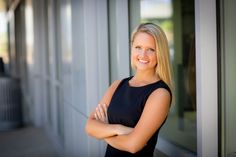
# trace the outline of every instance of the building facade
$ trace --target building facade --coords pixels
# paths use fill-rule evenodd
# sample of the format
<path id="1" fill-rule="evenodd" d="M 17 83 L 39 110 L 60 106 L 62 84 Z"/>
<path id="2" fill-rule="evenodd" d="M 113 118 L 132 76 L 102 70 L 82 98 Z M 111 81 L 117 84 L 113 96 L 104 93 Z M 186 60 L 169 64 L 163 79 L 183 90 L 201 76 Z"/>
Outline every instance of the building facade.
<path id="1" fill-rule="evenodd" d="M 234 17 L 236 4 L 234 0 L 164 0 L 149 1 L 144 0 L 18 0 L 13 1 L 6 1 L 8 6 L 6 17 L 8 26 L 9 55 L 4 58 L 9 75 L 20 79 L 23 95 L 23 112 L 25 124 L 31 124 L 45 129 L 62 155 L 71 157 L 76 156 L 100 157 L 104 156 L 106 146 L 104 142 L 88 137 L 84 130 L 87 118 L 99 101 L 110 84 L 115 80 L 127 77 L 133 74 L 130 64 L 130 35 L 135 26 L 142 22 L 153 22 L 159 24 L 165 31 L 168 38 L 174 74 L 175 90 L 174 94 L 176 99 L 171 109 L 167 122 L 160 132 L 157 149 L 168 156 L 231 157 L 236 156 L 236 150 L 234 116 L 236 114 L 235 97 L 236 90 L 234 80 L 236 80 L 236 73 L 234 69 L 236 62 L 235 44 L 236 38 L 236 21 Z"/>

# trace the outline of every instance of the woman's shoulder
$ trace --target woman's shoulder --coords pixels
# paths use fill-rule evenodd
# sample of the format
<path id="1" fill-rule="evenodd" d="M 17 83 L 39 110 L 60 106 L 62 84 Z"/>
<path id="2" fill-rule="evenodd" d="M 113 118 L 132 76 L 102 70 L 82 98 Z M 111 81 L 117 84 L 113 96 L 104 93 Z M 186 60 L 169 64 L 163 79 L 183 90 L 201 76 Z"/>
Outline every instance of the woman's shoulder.
<path id="1" fill-rule="evenodd" d="M 154 86 L 155 86 L 156 90 L 160 89 L 168 91 L 171 96 L 172 94 L 171 88 L 162 80 L 158 80 L 160 81 L 156 82 Z"/>
<path id="2" fill-rule="evenodd" d="M 117 88 L 120 83 L 122 80 L 115 80 L 115 82 L 114 80 L 110 86 L 112 88 Z"/>
<path id="3" fill-rule="evenodd" d="M 159 97 L 170 99 L 170 102 L 172 102 L 172 92 L 169 86 L 162 80 L 160 80 L 156 85 L 156 87 L 151 94 L 152 96 L 158 98 L 158 97 L 161 98 Z"/>

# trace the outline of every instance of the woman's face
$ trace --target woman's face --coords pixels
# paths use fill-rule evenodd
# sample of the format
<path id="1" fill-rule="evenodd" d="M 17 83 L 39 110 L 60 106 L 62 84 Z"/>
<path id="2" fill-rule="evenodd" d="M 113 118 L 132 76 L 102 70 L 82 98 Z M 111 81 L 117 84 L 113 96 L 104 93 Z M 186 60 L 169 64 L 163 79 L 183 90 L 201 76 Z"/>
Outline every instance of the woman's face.
<path id="1" fill-rule="evenodd" d="M 143 32 L 140 32 L 135 35 L 132 46 L 131 55 L 132 62 L 134 66 L 135 68 L 136 66 L 136 70 L 140 70 L 144 71 L 149 70 L 155 70 L 155 68 L 157 64 L 157 60 L 156 51 L 157 49 L 155 44 L 155 40 L 152 36 L 147 33 Z"/>

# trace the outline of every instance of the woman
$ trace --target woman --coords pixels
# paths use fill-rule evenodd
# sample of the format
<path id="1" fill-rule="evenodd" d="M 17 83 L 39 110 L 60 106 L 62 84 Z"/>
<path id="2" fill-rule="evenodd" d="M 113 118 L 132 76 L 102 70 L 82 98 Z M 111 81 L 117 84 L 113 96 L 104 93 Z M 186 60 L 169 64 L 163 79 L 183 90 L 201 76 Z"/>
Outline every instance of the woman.
<path id="1" fill-rule="evenodd" d="M 152 157 L 156 144 L 159 131 L 166 119 L 168 114 L 172 98 L 171 89 L 171 69 L 170 65 L 168 45 L 166 37 L 164 33 L 160 27 L 151 23 L 145 23 L 139 25 L 132 34 L 131 46 L 131 62 L 132 66 L 135 70 L 135 75 L 131 77 L 121 80 L 114 81 L 105 94 L 94 112 L 91 113 L 86 126 L 86 131 L 89 135 L 98 139 L 102 139 L 107 142 L 106 157 L 112 157 L 139 156 Z"/>

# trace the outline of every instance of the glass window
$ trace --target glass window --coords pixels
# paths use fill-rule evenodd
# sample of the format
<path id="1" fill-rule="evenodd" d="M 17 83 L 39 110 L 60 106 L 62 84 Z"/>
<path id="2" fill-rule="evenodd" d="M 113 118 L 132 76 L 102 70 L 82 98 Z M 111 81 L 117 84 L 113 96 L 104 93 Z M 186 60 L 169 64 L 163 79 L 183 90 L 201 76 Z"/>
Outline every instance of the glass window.
<path id="1" fill-rule="evenodd" d="M 64 108 L 63 104 L 64 105 L 62 97 L 62 91 L 61 87 L 56 87 L 56 95 L 57 111 L 57 123 L 58 121 L 57 127 L 58 127 L 57 129 L 58 133 L 61 138 L 62 143 L 64 143 Z"/>
<path id="2" fill-rule="evenodd" d="M 220 20 L 220 24 L 221 28 L 220 33 L 220 46 L 221 48 L 220 53 L 221 69 L 220 78 L 221 76 L 220 82 L 221 104 L 220 108 L 221 108 L 221 147 L 221 156 L 230 157 L 236 157 L 236 133 L 235 135 L 236 129 L 235 121 L 236 107 L 236 99 L 235 95 L 236 91 L 235 84 L 236 76 L 236 72 L 234 68 L 236 67 L 236 52 L 235 54 L 236 46 L 235 44 L 236 40 L 236 29 L 232 29 L 236 27 L 236 19 L 232 15 L 236 15 L 235 5 L 236 7 L 236 1 L 232 0 L 226 1 L 220 1 L 220 15 L 221 13 Z"/>
<path id="3" fill-rule="evenodd" d="M 61 31 L 60 24 L 60 17 L 61 19 L 60 12 L 60 3 L 59 1 L 55 1 L 54 3 L 55 7 L 53 8 L 55 8 L 54 12 L 57 16 L 55 18 L 55 45 L 56 45 L 55 48 L 56 53 L 55 54 L 55 61 L 56 75 L 56 79 L 59 81 L 61 81 L 61 42 L 60 38 L 61 40 L 61 36 L 60 29 Z"/>
<path id="4" fill-rule="evenodd" d="M 45 83 L 46 87 L 46 91 L 44 91 L 48 94 L 45 95 L 47 101 L 46 103 L 47 109 L 47 113 L 48 115 L 47 114 L 48 119 L 47 120 L 50 126 L 54 125 L 53 124 L 52 111 L 52 103 L 51 98 L 52 100 L 51 94 L 52 90 L 51 89 L 51 85 L 49 80 L 47 80 L 45 81 L 46 85 Z"/>
<path id="5" fill-rule="evenodd" d="M 196 122 L 196 87 L 195 64 L 195 29 L 194 0 L 177 0 L 173 1 L 169 0 L 140 0 L 140 6 L 136 7 L 136 8 L 140 7 L 140 14 L 135 14 L 131 12 L 134 10 L 132 6 L 130 6 L 131 15 L 130 19 L 132 26 L 137 16 L 141 16 L 140 17 L 139 23 L 147 22 L 151 22 L 156 24 L 162 27 L 166 34 L 168 39 L 170 52 L 171 61 L 173 66 L 175 90 L 174 91 L 175 100 L 172 106 L 166 123 L 161 130 L 159 137 L 173 144 L 190 151 L 196 153 L 197 151 Z M 134 1 L 129 4 L 134 6 Z"/>

